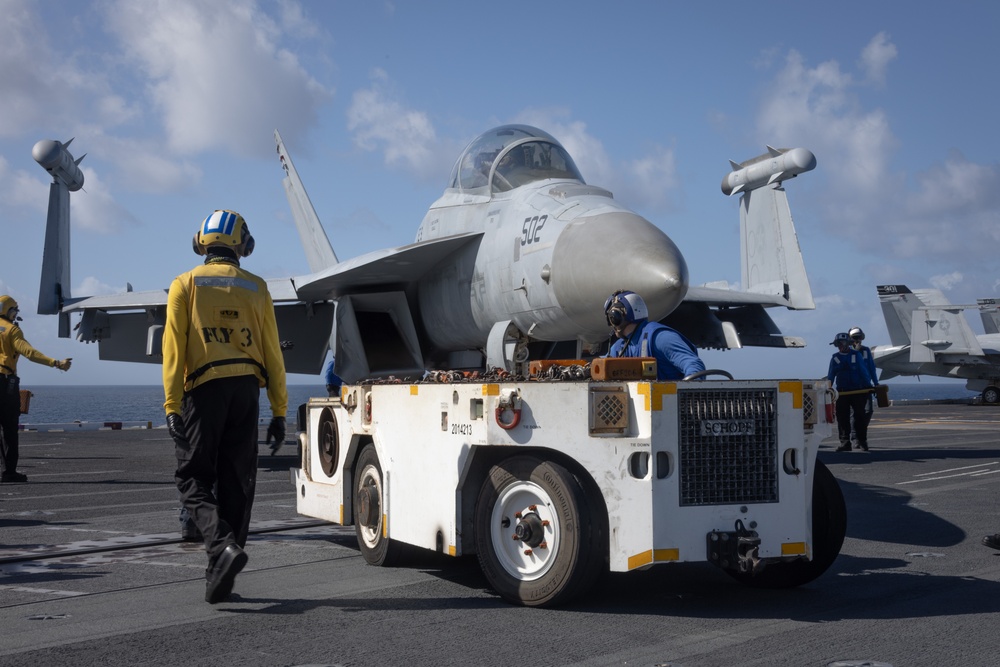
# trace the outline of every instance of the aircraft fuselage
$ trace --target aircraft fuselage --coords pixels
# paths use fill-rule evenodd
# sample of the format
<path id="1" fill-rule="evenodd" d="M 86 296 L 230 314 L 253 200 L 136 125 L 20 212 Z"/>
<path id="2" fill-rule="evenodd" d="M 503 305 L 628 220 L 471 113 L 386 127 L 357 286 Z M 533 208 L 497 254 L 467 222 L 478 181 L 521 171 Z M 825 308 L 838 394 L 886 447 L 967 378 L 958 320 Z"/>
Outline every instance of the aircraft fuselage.
<path id="1" fill-rule="evenodd" d="M 481 232 L 481 238 L 444 259 L 419 282 L 418 290 L 420 319 L 433 346 L 443 350 L 479 347 L 495 323 L 509 321 L 532 339 L 545 341 L 580 340 L 593 344 L 607 337 L 609 330 L 603 312 L 603 302 L 615 289 L 630 289 L 644 296 L 652 317 L 659 319 L 670 313 L 683 300 L 688 284 L 688 270 L 680 250 L 662 230 L 613 199 L 611 193 L 575 178 L 542 178 L 508 189 L 494 187 L 505 156 L 545 142 L 537 135 L 512 142 L 496 154 L 487 178 L 490 184 L 464 189 L 459 179 L 430 208 L 418 230 L 417 243 L 462 233 Z"/>

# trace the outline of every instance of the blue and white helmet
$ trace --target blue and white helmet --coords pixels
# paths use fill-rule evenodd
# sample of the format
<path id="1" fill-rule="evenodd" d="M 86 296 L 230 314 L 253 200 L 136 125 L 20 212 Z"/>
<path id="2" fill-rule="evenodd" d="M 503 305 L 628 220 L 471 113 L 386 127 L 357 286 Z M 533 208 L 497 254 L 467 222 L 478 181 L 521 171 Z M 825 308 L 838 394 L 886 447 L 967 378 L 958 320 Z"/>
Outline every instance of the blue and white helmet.
<path id="1" fill-rule="evenodd" d="M 626 290 L 616 290 L 605 302 L 604 310 L 608 324 L 613 327 L 617 328 L 649 318 L 648 309 L 643 299 L 636 293 Z"/>
<path id="2" fill-rule="evenodd" d="M 209 247 L 215 245 L 232 248 L 241 257 L 249 256 L 253 251 L 255 244 L 244 219 L 240 214 L 230 210 L 216 210 L 203 220 L 193 239 L 193 249 L 197 255 L 206 255 Z"/>

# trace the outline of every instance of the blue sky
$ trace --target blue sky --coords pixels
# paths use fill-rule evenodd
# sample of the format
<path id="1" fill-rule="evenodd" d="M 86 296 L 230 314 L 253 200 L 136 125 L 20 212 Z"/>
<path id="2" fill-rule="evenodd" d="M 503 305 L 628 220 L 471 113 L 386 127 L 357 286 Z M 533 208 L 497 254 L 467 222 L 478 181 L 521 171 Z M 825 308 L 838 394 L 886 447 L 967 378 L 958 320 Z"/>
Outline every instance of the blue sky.
<path id="1" fill-rule="evenodd" d="M 0 210 L 3 232 L 0 290 L 20 300 L 26 339 L 49 356 L 75 358 L 68 375 L 23 360 L 18 368 L 25 384 L 158 384 L 160 366 L 97 361 L 97 347 L 58 337 L 56 317 L 35 315 L 49 178 L 30 156 L 38 139 L 70 139 L 86 176 L 85 190 L 72 194 L 73 295 L 162 288 L 197 262 L 189 242 L 200 219 L 218 207 L 243 213 L 258 243 L 245 268 L 265 277 L 292 276 L 307 270 L 281 184 L 271 132 L 278 128 L 340 258 L 411 242 L 426 208 L 440 194 L 462 146 L 499 123 L 526 122 L 550 132 L 568 148 L 588 182 L 602 186 L 667 232 L 686 256 L 692 284 L 740 281 L 738 198 L 726 198 L 718 187 L 732 160 L 741 161 L 762 153 L 765 146 L 805 146 L 817 155 L 817 169 L 786 184 L 817 307 L 813 312 L 770 312 L 786 334 L 805 337 L 803 350 L 706 351 L 706 363 L 744 377 L 820 377 L 826 373 L 834 333 L 861 325 L 871 345 L 888 342 L 874 286 L 887 283 L 940 287 L 955 304 L 1000 294 L 1000 175 L 995 43 L 1000 35 L 1000 5 L 992 2 L 927 2 L 753 3 L 599 2 L 426 3 L 217 0 L 39 2 L 0 0 Z M 312 376 L 291 376 L 292 383 L 313 382 Z"/>

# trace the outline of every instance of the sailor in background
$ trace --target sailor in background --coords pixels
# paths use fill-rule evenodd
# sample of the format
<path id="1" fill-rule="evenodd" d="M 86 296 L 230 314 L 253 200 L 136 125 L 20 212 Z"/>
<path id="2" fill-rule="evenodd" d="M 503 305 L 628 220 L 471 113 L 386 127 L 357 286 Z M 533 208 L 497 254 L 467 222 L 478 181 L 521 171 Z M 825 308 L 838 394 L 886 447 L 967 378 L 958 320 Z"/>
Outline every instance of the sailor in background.
<path id="1" fill-rule="evenodd" d="M 17 371 L 18 357 L 23 356 L 30 361 L 68 371 L 71 365 L 72 359 L 68 358 L 61 360 L 52 359 L 38 351 L 25 340 L 18 322 L 19 307 L 16 301 L 10 295 L 2 295 L 0 299 L 0 471 L 0 483 L 27 482 L 27 476 L 17 471 L 19 451 L 20 386 Z"/>
<path id="2" fill-rule="evenodd" d="M 866 401 L 870 400 L 872 381 L 868 370 L 860 353 L 852 347 L 848 332 L 837 333 L 831 345 L 835 345 L 837 349 L 830 361 L 827 378 L 839 392 L 835 407 L 840 445 L 835 451 L 841 452 L 852 450 L 851 434 L 853 430 L 857 438 L 858 446 L 861 450 L 868 451 L 867 434 L 868 422 L 864 413 Z"/>

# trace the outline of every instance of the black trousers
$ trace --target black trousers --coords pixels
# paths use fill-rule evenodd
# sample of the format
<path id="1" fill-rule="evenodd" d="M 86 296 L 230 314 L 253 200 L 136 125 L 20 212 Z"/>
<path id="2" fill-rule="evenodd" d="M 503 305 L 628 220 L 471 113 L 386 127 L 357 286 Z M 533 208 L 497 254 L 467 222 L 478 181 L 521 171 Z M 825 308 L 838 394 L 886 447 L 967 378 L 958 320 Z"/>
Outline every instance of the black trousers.
<path id="1" fill-rule="evenodd" d="M 16 472 L 19 458 L 19 433 L 18 426 L 20 414 L 20 406 L 19 383 L 16 377 L 0 374 L 0 471 L 12 473 Z"/>
<path id="2" fill-rule="evenodd" d="M 182 502 L 203 536 L 210 565 L 229 544 L 235 543 L 242 547 L 246 544 L 255 492 L 258 445 L 259 389 L 257 377 L 248 375 L 208 381 L 185 394 L 182 401 L 182 411 L 188 442 L 176 441 L 177 468 L 175 478 Z"/>
<path id="3" fill-rule="evenodd" d="M 870 418 L 865 415 L 865 405 L 871 396 L 867 392 L 862 394 L 842 395 L 838 396 L 835 407 L 838 426 L 838 432 L 839 440 L 842 445 L 851 443 L 852 425 L 852 411 L 853 413 L 853 430 L 859 445 L 867 446 L 867 437 L 868 425 Z"/>

